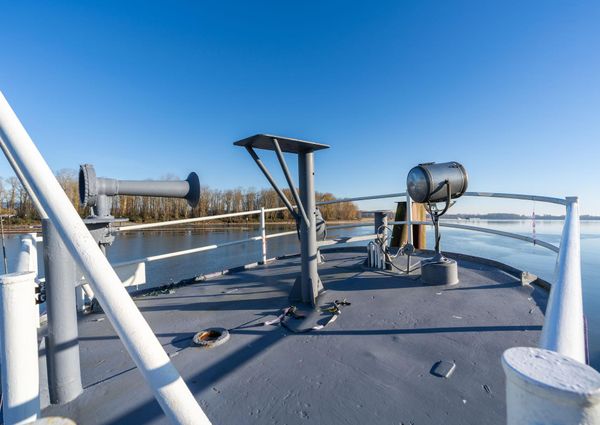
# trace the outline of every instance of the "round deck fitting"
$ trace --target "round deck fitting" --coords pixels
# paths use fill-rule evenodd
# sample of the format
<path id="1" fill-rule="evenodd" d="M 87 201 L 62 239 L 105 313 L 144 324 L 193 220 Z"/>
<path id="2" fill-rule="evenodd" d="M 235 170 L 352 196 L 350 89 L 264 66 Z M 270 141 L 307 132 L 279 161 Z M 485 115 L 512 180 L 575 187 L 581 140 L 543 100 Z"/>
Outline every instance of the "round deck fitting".
<path id="1" fill-rule="evenodd" d="M 421 281 L 426 284 L 431 285 L 454 285 L 459 282 L 458 275 L 458 270 L 456 261 L 440 256 L 429 260 L 422 261 L 421 272 Z"/>
<path id="2" fill-rule="evenodd" d="M 203 330 L 194 335 L 193 340 L 193 344 L 202 348 L 213 348 L 220 345 L 224 343 L 229 340 L 230 334 L 226 329 L 222 328 L 209 328 L 204 330 Z"/>

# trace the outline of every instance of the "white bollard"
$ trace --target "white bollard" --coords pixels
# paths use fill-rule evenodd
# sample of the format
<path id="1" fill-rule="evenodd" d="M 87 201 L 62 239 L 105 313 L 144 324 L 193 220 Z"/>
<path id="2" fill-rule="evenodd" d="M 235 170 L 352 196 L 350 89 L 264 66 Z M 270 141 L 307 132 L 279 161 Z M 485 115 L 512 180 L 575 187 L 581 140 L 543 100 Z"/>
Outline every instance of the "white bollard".
<path id="1" fill-rule="evenodd" d="M 37 326 L 33 310 L 36 306 L 35 301 L 35 272 L 18 272 L 0 276 L 0 343 L 3 403 L 3 418 L 5 424 L 19 424 L 31 422 L 37 419 L 40 412 Z"/>
<path id="2" fill-rule="evenodd" d="M 600 374 L 592 368 L 571 358 L 556 352 L 539 348 L 525 347 L 515 347 L 505 351 L 502 357 L 502 363 L 506 376 L 507 425 L 562 424 L 560 425 L 591 425 L 600 423 Z"/>

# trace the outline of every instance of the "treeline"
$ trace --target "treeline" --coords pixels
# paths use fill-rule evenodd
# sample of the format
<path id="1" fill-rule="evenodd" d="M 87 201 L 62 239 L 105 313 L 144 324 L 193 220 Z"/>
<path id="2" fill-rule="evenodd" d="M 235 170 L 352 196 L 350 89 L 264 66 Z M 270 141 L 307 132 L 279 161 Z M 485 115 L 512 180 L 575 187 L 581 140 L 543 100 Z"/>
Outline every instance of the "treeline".
<path id="1" fill-rule="evenodd" d="M 119 196 L 114 198 L 112 212 L 114 216 L 127 218 L 133 222 L 144 222 L 161 221 L 232 213 L 251 210 L 257 210 L 261 207 L 270 208 L 282 207 L 283 204 L 273 189 L 248 189 L 240 188 L 224 190 L 202 186 L 199 205 L 193 209 L 188 206 L 187 201 L 181 199 L 129 196 Z M 3 208 L 3 214 L 15 214 L 15 222 L 30 223 L 39 220 L 31 199 L 16 177 L 0 178 L 0 202 Z M 78 175 L 76 171 L 65 169 L 56 173 L 56 177 L 82 218 L 89 214 L 89 209 L 80 206 L 78 186 Z M 359 211 L 352 202 L 320 206 L 320 210 L 326 220 L 354 220 L 359 218 Z M 267 221 L 289 221 L 293 219 L 287 210 L 266 213 Z M 228 218 L 221 221 L 231 223 L 237 223 L 258 220 L 258 215 Z M 316 193 L 317 201 L 327 201 L 336 199 L 331 193 Z M 288 189 L 283 190 L 293 204 L 293 198 Z M 177 180 L 173 175 L 166 179 Z"/>

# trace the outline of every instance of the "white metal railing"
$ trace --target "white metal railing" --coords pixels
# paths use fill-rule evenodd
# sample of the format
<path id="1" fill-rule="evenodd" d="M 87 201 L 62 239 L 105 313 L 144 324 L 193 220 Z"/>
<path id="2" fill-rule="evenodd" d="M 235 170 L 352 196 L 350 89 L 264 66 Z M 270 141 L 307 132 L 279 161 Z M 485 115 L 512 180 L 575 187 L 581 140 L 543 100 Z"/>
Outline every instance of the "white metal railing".
<path id="1" fill-rule="evenodd" d="M 440 221 L 440 226 L 443 227 L 454 228 L 479 232 L 492 234 L 496 235 L 520 240 L 544 247 L 556 253 L 559 253 L 559 247 L 547 242 L 538 239 L 515 233 L 477 226 L 466 225 L 444 221 Z M 422 225 L 433 226 L 433 223 L 428 221 L 411 221 L 411 224 L 416 225 Z M 407 224 L 409 221 L 390 221 L 389 224 L 392 225 Z"/>
<path id="2" fill-rule="evenodd" d="M 566 215 L 557 263 L 557 274 L 556 281 L 552 287 L 546 310 L 545 320 L 540 343 L 541 347 L 558 352 L 584 363 L 586 362 L 584 317 L 582 301 L 581 268 L 580 255 L 580 226 L 578 200 L 574 198 L 567 198 Z"/>
<path id="3" fill-rule="evenodd" d="M 141 230 L 145 229 L 191 223 L 254 215 L 259 215 L 259 235 L 253 237 L 162 254 L 115 263 L 115 267 L 142 262 L 152 262 L 216 249 L 260 240 L 262 246 L 261 253 L 261 262 L 266 261 L 267 239 L 296 234 L 295 231 L 284 232 L 273 234 L 266 234 L 265 227 L 265 213 L 275 211 L 284 211 L 285 207 L 264 209 L 208 216 L 186 219 L 117 227 L 117 231 Z M 492 234 L 530 242 L 558 253 L 559 247 L 539 239 L 535 239 L 521 234 L 480 227 L 442 221 L 440 225 L 444 227 L 450 227 Z M 464 196 L 507 198 L 521 200 L 531 200 L 564 205 L 566 201 L 559 198 L 554 198 L 531 195 L 476 192 L 467 192 Z M 318 205 L 326 205 L 338 203 L 401 197 L 406 197 L 406 192 L 398 193 L 338 199 L 338 200 L 319 202 Z M 365 240 L 374 239 L 376 234 L 357 237 L 343 237 L 320 242 L 320 246 L 351 243 Z M 362 222 L 358 223 L 327 226 L 330 230 L 372 226 L 374 222 Z M 410 216 L 408 221 L 389 221 L 389 225 L 409 224 L 432 225 L 429 221 L 410 221 Z"/>
<path id="4" fill-rule="evenodd" d="M 260 261 L 264 263 L 267 259 L 267 240 L 274 238 L 296 234 L 296 230 L 271 234 L 266 233 L 266 221 L 265 214 L 269 212 L 286 210 L 285 206 L 281 207 L 232 213 L 155 223 L 151 223 L 117 227 L 117 231 L 139 230 L 160 227 L 254 215 L 259 215 L 259 235 L 244 239 L 203 246 L 194 248 L 134 259 L 113 264 L 114 268 L 143 262 L 148 263 L 186 255 L 209 251 L 221 248 L 253 242 L 261 242 Z M 563 199 L 531 195 L 481 192 L 467 192 L 464 196 L 503 198 L 507 199 L 528 200 L 563 205 L 567 205 L 567 224 L 573 223 L 573 205 L 577 205 L 576 198 Z M 440 226 L 487 233 L 507 237 L 535 244 L 558 253 L 561 248 L 545 241 L 520 234 L 482 227 L 441 221 Z M 568 282 L 576 281 L 575 287 L 581 287 L 580 278 L 565 268 L 567 257 L 572 262 L 579 262 L 579 253 L 572 250 L 559 255 L 557 266 L 560 276 L 571 278 Z M 324 205 L 345 202 L 350 202 L 400 197 L 406 197 L 406 192 L 398 193 L 357 197 L 323 202 L 319 204 Z M 375 234 L 361 236 L 347 237 L 341 237 L 319 242 L 320 247 L 338 244 L 344 244 L 375 239 Z M 373 222 L 360 222 L 362 223 L 345 224 L 328 227 L 332 230 L 372 226 Z M 390 221 L 389 225 L 409 224 L 432 225 L 429 221 L 411 221 L 409 216 L 406 221 Z M 562 320 L 555 320 L 551 308 L 546 317 L 549 324 L 566 323 Z M 571 240 L 571 233 L 563 233 L 563 241 Z M 571 341 L 560 344 L 556 342 L 556 347 L 571 346 Z M 559 347 L 559 353 L 565 350 Z M 573 333 L 567 331 L 566 336 Z M 578 240 L 578 233 L 574 238 Z M 566 245 L 561 242 L 561 247 Z M 578 224 L 578 212 L 576 219 Z M 554 298 L 563 299 L 555 296 Z M 557 336 L 558 340 L 562 338 Z"/>
<path id="5" fill-rule="evenodd" d="M 566 218 L 560 247 L 539 239 L 516 233 L 458 223 L 440 222 L 441 226 L 492 234 L 524 241 L 538 245 L 559 254 L 557 261 L 557 280 L 553 286 L 551 298 L 546 316 L 546 321 L 541 346 L 554 349 L 562 354 L 569 355 L 581 361 L 585 361 L 585 351 L 581 289 L 579 241 L 579 218 L 577 198 L 559 198 L 521 194 L 486 192 L 466 192 L 464 196 L 497 198 L 535 201 L 566 206 Z M 265 212 L 286 210 L 282 207 L 218 215 L 166 222 L 120 227 L 119 231 L 131 230 L 251 215 L 259 214 L 259 235 L 245 239 L 233 241 L 147 257 L 116 264 L 121 265 L 144 261 L 150 262 L 256 241 L 261 241 L 261 261 L 266 261 L 267 239 L 295 234 L 295 231 L 285 232 L 268 235 L 264 230 Z M 346 198 L 316 203 L 320 205 L 328 205 L 338 203 L 404 197 L 408 199 L 406 192 Z M 338 244 L 343 244 L 374 239 L 376 234 L 362 236 L 342 237 L 319 242 L 320 247 Z M 340 229 L 371 226 L 372 222 L 348 224 L 328 227 L 330 229 Z M 388 225 L 403 224 L 433 225 L 429 222 L 412 221 L 409 213 L 406 221 L 390 221 Z M 570 321 L 565 317 L 576 317 Z M 574 340 L 570 335 L 578 335 Z M 548 335 L 552 335 L 552 343 L 550 339 Z"/>
<path id="6" fill-rule="evenodd" d="M 265 213 L 286 210 L 286 207 L 280 207 L 276 208 L 262 209 L 241 212 L 231 213 L 209 216 L 191 218 L 152 223 L 147 223 L 135 225 L 126 225 L 114 228 L 114 230 L 120 232 L 122 231 L 139 230 L 158 227 L 162 227 L 174 225 L 186 224 L 228 218 L 252 215 L 261 215 L 263 218 Z"/>
<path id="7" fill-rule="evenodd" d="M 100 300 L 105 312 L 169 419 L 176 423 L 210 423 L 160 345 L 152 331 L 123 287 L 118 276 L 85 227 L 48 166 L 0 92 L 0 147 L 33 200 L 41 216 L 51 218 L 73 257 L 77 260 L 90 280 L 93 291 Z M 534 243 L 558 253 L 556 282 L 552 286 L 540 343 L 542 348 L 552 350 L 583 363 L 586 359 L 581 283 L 579 211 L 577 198 L 556 198 L 532 195 L 478 192 L 466 192 L 465 196 L 528 200 L 566 206 L 566 214 L 560 247 L 519 234 L 453 223 L 442 223 L 443 226 L 495 234 Z M 293 231 L 267 235 L 265 225 L 265 212 L 286 210 L 282 207 L 154 223 L 117 227 L 116 231 L 127 231 L 252 215 L 259 215 L 259 235 L 242 240 L 232 241 L 147 257 L 118 264 L 114 266 L 138 262 L 149 262 L 212 250 L 222 247 L 257 241 L 261 242 L 261 262 L 267 262 L 267 240 L 297 233 Z M 13 285 L 23 282 L 29 284 L 36 273 L 30 272 L 24 277 L 0 276 L 6 295 L 3 302 L 8 306 Z M 23 251 L 19 256 L 18 269 L 31 270 L 36 237 L 32 236 L 30 242 L 23 242 Z M 406 197 L 404 192 L 341 199 L 316 203 L 322 205 L 378 199 Z M 342 237 L 321 242 L 320 246 L 357 242 L 376 238 L 375 234 L 351 237 Z M 410 201 L 407 196 L 408 205 L 407 220 L 390 224 L 420 224 L 430 224 L 411 220 Z M 331 226 L 340 229 L 370 225 L 369 224 Z M 3 361 L 3 376 L 15 377 L 14 371 L 5 370 Z M 4 326 L 5 338 L 13 334 Z M 31 407 L 26 413 L 37 414 Z M 1 323 L 15 323 L 10 319 Z M 409 230 L 409 242 L 413 238 Z M 4 357 L 8 356 L 5 346 Z"/>
<path id="8" fill-rule="evenodd" d="M 51 170 L 18 118 L 2 94 L 0 92 L 0 146 L 31 197 L 35 200 L 40 214 L 51 219 L 68 249 L 90 280 L 91 285 L 102 306 L 104 311 L 124 345 L 148 384 L 166 415 L 172 423 L 189 424 L 209 424 L 210 422 L 174 366 L 150 327 L 129 295 L 114 270 L 79 216 Z M 3 355 L 7 355 L 12 347 L 5 347 Z M 37 358 L 37 342 L 34 354 Z"/>

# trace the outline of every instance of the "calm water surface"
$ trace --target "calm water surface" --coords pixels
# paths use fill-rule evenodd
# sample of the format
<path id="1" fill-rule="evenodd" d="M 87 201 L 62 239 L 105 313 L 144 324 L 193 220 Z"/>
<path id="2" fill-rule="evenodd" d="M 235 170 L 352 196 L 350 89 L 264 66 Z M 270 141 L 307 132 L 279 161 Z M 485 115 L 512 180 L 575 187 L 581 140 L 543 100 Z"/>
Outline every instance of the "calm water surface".
<path id="1" fill-rule="evenodd" d="M 536 274 L 550 282 L 554 281 L 556 254 L 544 248 L 520 241 L 498 236 L 457 229 L 442 228 L 442 250 L 458 252 L 490 258 Z M 131 232 L 119 235 L 108 253 L 111 263 L 246 238 L 257 235 L 257 226 L 225 228 L 218 227 L 199 230 L 165 231 L 160 230 Z M 250 242 L 245 244 L 221 248 L 211 251 L 154 262 L 147 265 L 148 284 L 158 285 L 257 261 L 260 255 L 260 242 Z M 581 221 L 581 243 L 584 307 L 588 325 L 591 365 L 600 370 L 600 293 L 600 222 Z M 531 235 L 531 221 L 512 221 L 470 220 L 463 223 L 527 235 Z M 268 239 L 268 257 L 272 257 L 299 252 L 299 245 L 295 236 Z M 537 238 L 558 245 L 560 241 L 562 221 L 536 221 Z M 328 232 L 330 237 L 369 234 L 374 230 L 370 226 L 352 229 L 342 229 Z M 18 246 L 18 237 L 10 236 L 6 239 L 9 270 L 13 266 Z M 268 226 L 268 233 L 275 233 L 290 229 L 280 226 Z M 433 232 L 428 230 L 428 246 L 433 246 Z"/>

